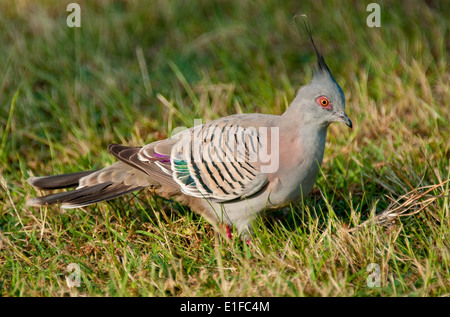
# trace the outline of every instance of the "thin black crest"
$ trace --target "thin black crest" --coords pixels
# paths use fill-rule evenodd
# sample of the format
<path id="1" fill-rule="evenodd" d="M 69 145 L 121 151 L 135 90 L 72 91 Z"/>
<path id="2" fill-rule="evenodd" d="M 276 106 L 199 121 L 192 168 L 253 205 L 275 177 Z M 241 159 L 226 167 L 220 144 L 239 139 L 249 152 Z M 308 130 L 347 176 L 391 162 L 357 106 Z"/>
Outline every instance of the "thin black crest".
<path id="1" fill-rule="evenodd" d="M 323 57 L 318 50 L 316 46 L 312 37 L 312 33 L 310 24 L 306 20 L 306 16 L 303 17 L 305 17 L 304 21 L 304 25 L 307 32 L 309 36 L 317 57 L 317 62 L 319 71 L 324 71 L 330 74 L 331 76 L 331 73 Z"/>

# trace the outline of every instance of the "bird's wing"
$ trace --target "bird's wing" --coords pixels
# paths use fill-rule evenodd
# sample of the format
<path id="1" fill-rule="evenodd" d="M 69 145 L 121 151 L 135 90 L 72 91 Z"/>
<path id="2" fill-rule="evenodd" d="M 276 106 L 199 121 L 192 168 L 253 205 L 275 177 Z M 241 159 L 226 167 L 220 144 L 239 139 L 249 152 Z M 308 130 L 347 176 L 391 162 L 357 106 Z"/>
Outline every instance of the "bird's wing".
<path id="1" fill-rule="evenodd" d="M 149 144 L 141 148 L 129 148 L 116 145 L 109 147 L 114 155 L 123 161 L 141 170 L 162 183 L 178 184 L 183 193 L 191 196 L 207 198 L 217 201 L 228 201 L 251 196 L 263 188 L 267 182 L 267 173 L 262 172 L 261 168 L 263 164 L 260 154 L 270 137 L 267 133 L 263 133 L 257 128 L 241 122 L 235 118 L 215 121 L 183 131 L 169 139 Z"/>
<path id="2" fill-rule="evenodd" d="M 183 134 L 180 141 L 173 146 L 171 152 L 171 165 L 174 179 L 181 187 L 183 192 L 192 196 L 210 198 L 220 201 L 225 201 L 248 197 L 262 188 L 267 183 L 267 175 L 260 172 L 260 161 L 258 161 L 258 150 L 261 146 L 261 140 L 257 129 L 247 129 L 232 120 L 228 121 L 221 120 L 193 128 Z"/>
<path id="3" fill-rule="evenodd" d="M 123 162 L 147 174 L 153 179 L 163 186 L 178 187 L 177 183 L 173 179 L 172 177 L 161 168 L 161 164 L 165 164 L 165 160 L 163 158 L 159 158 L 157 154 L 149 154 L 154 152 L 153 148 L 160 142 L 165 142 L 170 141 L 170 139 L 152 143 L 142 147 L 131 147 L 115 144 L 111 144 L 109 147 L 110 152 L 117 158 Z M 148 155 L 141 155 L 141 152 L 147 153 Z"/>

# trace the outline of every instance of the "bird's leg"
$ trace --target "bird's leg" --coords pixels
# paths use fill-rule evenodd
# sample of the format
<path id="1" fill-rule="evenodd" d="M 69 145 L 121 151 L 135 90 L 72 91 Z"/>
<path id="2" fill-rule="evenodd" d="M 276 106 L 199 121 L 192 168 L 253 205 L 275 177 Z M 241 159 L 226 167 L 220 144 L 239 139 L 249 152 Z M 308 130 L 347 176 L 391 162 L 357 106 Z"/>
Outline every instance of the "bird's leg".
<path id="1" fill-rule="evenodd" d="M 231 240 L 232 238 L 231 229 L 229 225 L 226 225 L 226 231 L 228 239 Z"/>
<path id="2" fill-rule="evenodd" d="M 231 228 L 228 224 L 222 223 L 217 223 L 215 226 L 216 230 L 226 241 L 231 242 L 232 238 L 232 232 Z"/>
<path id="3" fill-rule="evenodd" d="M 226 224 L 225 227 L 226 236 L 229 241 L 233 240 L 232 239 L 232 230 L 230 225 Z M 252 246 L 253 245 L 252 240 L 253 239 L 249 238 L 246 240 L 245 241 L 248 246 Z"/>

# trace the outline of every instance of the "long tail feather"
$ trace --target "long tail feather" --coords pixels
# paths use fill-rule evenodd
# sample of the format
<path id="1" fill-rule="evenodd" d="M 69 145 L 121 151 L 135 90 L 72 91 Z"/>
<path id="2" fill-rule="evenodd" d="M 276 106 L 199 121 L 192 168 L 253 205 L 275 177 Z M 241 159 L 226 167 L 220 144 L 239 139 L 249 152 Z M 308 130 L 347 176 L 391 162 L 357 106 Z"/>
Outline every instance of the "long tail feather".
<path id="1" fill-rule="evenodd" d="M 42 206 L 50 204 L 61 204 L 61 208 L 73 208 L 85 206 L 99 202 L 112 199 L 152 185 L 149 181 L 149 176 L 133 167 L 121 162 L 115 164 L 100 170 L 87 171 L 68 174 L 39 177 L 34 177 L 28 180 L 31 185 L 39 189 L 48 190 L 77 187 L 76 189 L 65 192 L 56 193 L 40 197 L 33 198 L 27 201 L 27 205 L 32 206 Z"/>
<path id="2" fill-rule="evenodd" d="M 27 201 L 27 205 L 32 206 L 43 206 L 49 204 L 61 204 L 61 208 L 65 209 L 81 207 L 103 201 L 112 199 L 143 188 L 144 187 L 127 186 L 120 184 L 115 184 L 111 182 L 107 182 L 70 191 L 58 193 L 40 197 L 33 198 Z"/>
<path id="3" fill-rule="evenodd" d="M 97 171 L 93 170 L 91 171 L 86 171 L 67 174 L 50 176 L 37 177 L 33 177 L 28 179 L 28 183 L 33 186 L 37 188 L 47 190 L 68 188 L 77 187 L 79 183 L 80 178 L 91 174 Z"/>
<path id="4" fill-rule="evenodd" d="M 58 193 L 40 197 L 33 198 L 27 201 L 27 205 L 32 206 L 42 206 L 48 204 L 64 203 L 68 203 L 74 200 L 78 200 L 86 196 L 91 196 L 94 194 L 103 190 L 113 183 L 110 182 L 99 184 L 92 186 L 65 192 Z"/>

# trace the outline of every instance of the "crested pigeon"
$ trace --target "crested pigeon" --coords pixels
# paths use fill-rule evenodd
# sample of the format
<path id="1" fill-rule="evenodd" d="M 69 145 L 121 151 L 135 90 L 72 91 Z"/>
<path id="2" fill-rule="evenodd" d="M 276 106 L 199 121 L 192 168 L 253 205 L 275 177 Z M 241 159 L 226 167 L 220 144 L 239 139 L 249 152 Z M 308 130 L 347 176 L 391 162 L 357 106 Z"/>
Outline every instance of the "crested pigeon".
<path id="1" fill-rule="evenodd" d="M 61 208 L 76 208 L 107 200 L 145 188 L 151 188 L 156 195 L 175 200 L 189 207 L 207 220 L 217 229 L 221 230 L 217 224 L 225 224 L 230 239 L 230 227 L 234 227 L 243 239 L 248 239 L 252 231 L 251 222 L 263 211 L 278 209 L 292 202 L 298 202 L 311 191 L 322 162 L 328 126 L 333 122 L 341 121 L 351 128 L 352 123 L 345 111 L 344 93 L 333 77 L 323 57 L 319 52 L 312 38 L 311 31 L 307 28 L 308 33 L 317 58 L 317 65 L 310 83 L 300 88 L 291 104 L 282 115 L 250 114 L 235 114 L 182 131 L 167 139 L 151 143 L 141 147 L 132 147 L 114 144 L 109 146 L 109 150 L 120 161 L 102 169 L 68 174 L 30 178 L 28 182 L 36 188 L 46 190 L 69 188 L 75 189 L 30 199 L 27 203 L 31 206 L 41 206 L 49 204 L 61 204 Z"/>

